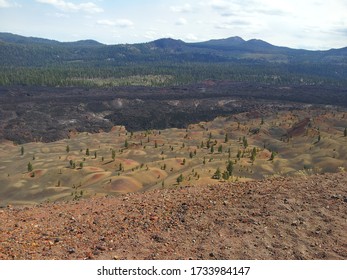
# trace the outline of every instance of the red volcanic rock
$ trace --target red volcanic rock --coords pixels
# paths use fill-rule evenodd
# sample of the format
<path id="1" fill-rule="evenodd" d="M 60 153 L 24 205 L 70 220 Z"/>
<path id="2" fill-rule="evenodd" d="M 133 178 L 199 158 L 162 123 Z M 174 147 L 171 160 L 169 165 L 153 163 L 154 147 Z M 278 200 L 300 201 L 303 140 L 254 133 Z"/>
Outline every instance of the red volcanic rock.
<path id="1" fill-rule="evenodd" d="M 0 259 L 237 259 L 347 259 L 347 243 L 346 226 L 347 206 L 346 199 L 347 177 L 345 173 L 293 178 L 272 178 L 268 180 L 194 187 L 183 187 L 137 193 L 116 197 L 96 198 L 66 203 L 45 204 L 21 208 L 12 206 L 0 210 Z"/>

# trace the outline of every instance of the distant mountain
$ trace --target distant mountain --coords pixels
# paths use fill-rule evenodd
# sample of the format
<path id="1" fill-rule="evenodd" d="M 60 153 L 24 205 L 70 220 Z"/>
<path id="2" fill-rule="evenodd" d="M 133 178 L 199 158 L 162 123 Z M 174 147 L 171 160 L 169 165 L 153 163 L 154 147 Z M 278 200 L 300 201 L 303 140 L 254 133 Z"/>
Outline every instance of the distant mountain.
<path id="1" fill-rule="evenodd" d="M 204 42 L 196 43 L 192 44 L 197 47 L 210 48 L 222 48 L 226 49 L 228 48 L 235 47 L 239 46 L 245 42 L 241 37 L 229 37 L 231 38 L 221 39 L 215 39 Z"/>
<path id="2" fill-rule="evenodd" d="M 12 43 L 17 44 L 21 44 L 25 45 L 30 44 L 41 44 L 52 45 L 56 45 L 60 44 L 60 42 L 53 40 L 46 39 L 33 37 L 27 37 L 10 33 L 0 33 L 0 42 Z"/>
<path id="3" fill-rule="evenodd" d="M 347 81 L 347 48 L 333 49 L 326 51 L 313 51 L 275 46 L 267 42 L 257 39 L 245 40 L 240 37 L 233 37 L 196 43 L 188 43 L 170 38 L 164 38 L 145 43 L 133 44 L 106 45 L 93 40 L 85 40 L 74 42 L 64 42 L 32 37 L 26 37 L 9 33 L 0 33 L 0 85 L 18 83 L 31 84 L 35 81 L 34 76 L 22 81 L 19 69 L 31 67 L 57 67 L 64 68 L 64 74 L 55 72 L 51 75 L 56 77 L 55 84 L 62 79 L 68 80 L 68 84 L 72 83 L 70 76 L 82 75 L 83 77 L 96 77 L 97 73 L 104 79 L 114 75 L 115 67 L 122 67 L 122 75 L 152 75 L 153 73 L 178 76 L 180 81 L 197 81 L 204 78 L 215 79 L 258 80 L 275 80 L 279 83 L 288 83 L 294 79 L 298 81 L 303 80 L 307 83 L 325 83 L 329 78 L 338 83 Z M 40 80 L 42 85 L 47 78 L 43 69 Z M 95 67 L 101 69 L 112 68 L 111 72 L 107 69 L 103 73 L 94 71 Z M 216 71 L 210 72 L 211 64 L 215 64 Z M 16 72 L 18 78 L 13 78 L 9 71 Z M 8 73 L 1 76 L 1 71 Z M 75 73 L 71 70 L 77 67 Z"/>
<path id="4" fill-rule="evenodd" d="M 88 39 L 90 40 L 82 40 L 74 42 L 67 42 L 61 43 L 68 46 L 75 47 L 94 47 L 103 46 L 105 45 L 97 41 Z"/>
<path id="5" fill-rule="evenodd" d="M 185 47 L 187 44 L 181 40 L 177 40 L 170 38 L 162 38 L 164 39 L 159 39 L 154 41 L 150 43 L 149 44 L 153 45 L 159 48 L 168 49 L 179 49 Z"/>
<path id="6" fill-rule="evenodd" d="M 341 64 L 347 64 L 346 53 L 346 48 L 327 51 L 315 51 L 299 50 L 282 47 L 278 47 L 261 40 L 254 39 L 246 41 L 239 37 L 234 37 L 197 43 L 186 43 L 182 41 L 169 38 L 160 39 L 147 43 L 139 44 L 105 45 L 93 40 L 86 40 L 74 42 L 61 42 L 46 39 L 22 36 L 9 33 L 0 33 L 0 65 L 22 66 L 39 65 L 43 66 L 55 62 L 59 64 L 75 60 L 80 60 L 86 62 L 108 60 L 121 62 L 128 61 L 134 62 L 143 60 L 158 61 L 165 59 L 169 59 L 173 61 L 180 61 L 209 62 L 234 61 L 235 59 L 239 61 L 246 61 L 280 63 L 297 63 L 301 61 L 314 63 L 321 62 L 337 62 Z M 163 57 L 167 53 L 167 58 Z"/>
<path id="7" fill-rule="evenodd" d="M 51 45 L 56 46 L 63 45 L 75 47 L 84 47 L 95 46 L 99 46 L 104 45 L 94 40 L 84 40 L 73 42 L 61 42 L 54 40 L 40 38 L 32 37 L 27 37 L 10 33 L 0 33 L 0 42 L 7 43 L 19 44 L 24 45 L 36 44 L 39 45 Z"/>
<path id="8" fill-rule="evenodd" d="M 235 37 L 231 37 L 224 39 L 214 39 L 204 42 L 198 43 L 196 44 L 201 44 L 213 46 L 236 46 L 241 44 L 245 42 L 245 40 L 240 37 L 236 36 Z"/>

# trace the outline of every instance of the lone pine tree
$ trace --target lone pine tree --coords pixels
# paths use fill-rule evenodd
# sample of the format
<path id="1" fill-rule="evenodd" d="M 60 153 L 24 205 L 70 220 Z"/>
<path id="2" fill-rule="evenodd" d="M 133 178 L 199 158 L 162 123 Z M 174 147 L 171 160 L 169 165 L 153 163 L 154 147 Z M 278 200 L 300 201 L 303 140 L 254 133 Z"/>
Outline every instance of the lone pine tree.
<path id="1" fill-rule="evenodd" d="M 248 142 L 245 136 L 243 138 L 243 144 L 244 148 L 247 148 L 248 146 Z"/>
<path id="2" fill-rule="evenodd" d="M 251 156 L 250 158 L 252 162 L 254 162 L 256 157 L 257 151 L 255 147 L 254 147 L 252 151 Z"/>
<path id="3" fill-rule="evenodd" d="M 33 170 L 33 166 L 30 161 L 27 166 L 27 168 L 28 172 L 32 172 Z"/>
<path id="4" fill-rule="evenodd" d="M 232 176 L 233 174 L 233 164 L 229 159 L 226 169 L 229 174 L 229 176 Z"/>
<path id="5" fill-rule="evenodd" d="M 222 175 L 222 174 L 219 167 L 218 167 L 216 171 L 212 177 L 213 179 L 217 179 L 217 180 L 221 179 Z"/>
<path id="6" fill-rule="evenodd" d="M 178 176 L 176 180 L 179 185 L 182 181 L 183 183 L 183 175 L 181 174 L 180 173 L 179 178 Z"/>
<path id="7" fill-rule="evenodd" d="M 276 153 L 274 152 L 272 152 L 270 157 L 270 161 L 273 161 L 276 155 Z"/>
<path id="8" fill-rule="evenodd" d="M 222 175 L 222 177 L 224 180 L 228 180 L 230 177 L 229 172 L 228 171 L 224 171 Z"/>

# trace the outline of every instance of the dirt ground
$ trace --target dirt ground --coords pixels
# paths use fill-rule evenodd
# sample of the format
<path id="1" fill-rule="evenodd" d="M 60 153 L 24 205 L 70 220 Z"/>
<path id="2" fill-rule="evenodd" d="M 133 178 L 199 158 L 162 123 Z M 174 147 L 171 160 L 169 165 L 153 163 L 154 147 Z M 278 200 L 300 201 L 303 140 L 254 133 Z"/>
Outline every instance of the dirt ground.
<path id="1" fill-rule="evenodd" d="M 347 173 L 338 173 L 290 178 L 278 178 L 240 183 L 219 184 L 207 186 L 183 187 L 129 194 L 116 197 L 86 199 L 77 202 L 49 203 L 31 207 L 16 207 L 10 206 L 0 209 L 0 259 L 220 259 L 347 259 Z"/>

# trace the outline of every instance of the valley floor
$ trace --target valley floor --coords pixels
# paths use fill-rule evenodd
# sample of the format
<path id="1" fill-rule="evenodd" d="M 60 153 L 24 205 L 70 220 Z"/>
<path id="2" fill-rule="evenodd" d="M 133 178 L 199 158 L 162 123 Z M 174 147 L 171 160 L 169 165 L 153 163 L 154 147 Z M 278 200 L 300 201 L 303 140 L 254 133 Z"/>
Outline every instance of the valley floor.
<path id="1" fill-rule="evenodd" d="M 93 198 L 72 202 L 47 203 L 29 207 L 9 207 L 0 209 L 0 259 L 238 259 L 347 259 L 347 173 L 341 173 L 310 176 L 298 176 L 294 178 L 271 178 L 267 180 L 188 187 L 180 187 L 122 195 L 117 197 Z"/>

